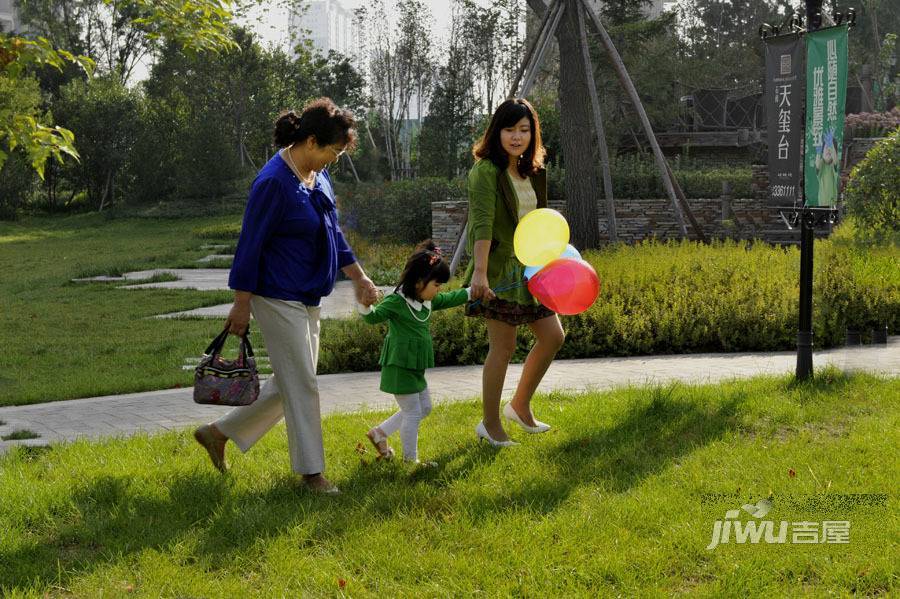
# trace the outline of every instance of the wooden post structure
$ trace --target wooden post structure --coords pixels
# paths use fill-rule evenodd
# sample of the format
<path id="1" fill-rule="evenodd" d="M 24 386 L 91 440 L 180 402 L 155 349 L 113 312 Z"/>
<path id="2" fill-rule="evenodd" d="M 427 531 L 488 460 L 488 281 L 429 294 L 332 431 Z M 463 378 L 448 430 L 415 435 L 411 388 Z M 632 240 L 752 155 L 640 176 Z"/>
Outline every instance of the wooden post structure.
<path id="1" fill-rule="evenodd" d="M 584 7 L 576 2 L 576 18 L 578 26 L 582 56 L 589 94 L 590 94 L 595 127 L 599 149 L 606 206 L 609 239 L 611 243 L 618 243 L 615 208 L 610 169 L 608 147 L 606 141 L 600 105 L 593 73 L 589 46 L 586 33 Z"/>
<path id="2" fill-rule="evenodd" d="M 670 176 L 667 167 L 667 163 L 661 151 L 645 111 L 632 81 L 618 52 L 596 13 L 585 0 L 580 0 L 584 9 L 592 22 L 601 39 L 620 82 L 632 101 L 647 136 L 673 209 L 676 221 L 682 237 L 687 237 L 687 231 Z"/>
<path id="3" fill-rule="evenodd" d="M 586 0 L 568 0 L 575 3 L 577 11 L 576 17 L 581 41 L 581 58 L 584 62 L 601 157 L 604 190 L 606 198 L 610 240 L 616 242 L 617 235 L 608 151 L 597 92 L 591 65 L 585 22 L 586 17 L 599 35 L 621 84 L 632 102 L 646 134 L 670 201 L 681 237 L 688 236 L 682 210 L 686 213 L 699 239 L 706 241 L 706 237 L 695 218 L 659 146 L 635 87 L 619 54 L 597 15 Z M 530 91 L 551 41 L 556 32 L 565 7 L 562 0 L 551 0 L 542 20 L 537 36 L 529 48 L 512 84 L 508 97 L 526 96 Z M 463 244 L 467 231 L 466 221 L 456 246 L 450 267 L 451 273 L 455 273 L 462 256 Z M 518 90 L 520 79 L 523 85 Z"/>
<path id="4" fill-rule="evenodd" d="M 556 9 L 547 34 L 538 50 L 536 57 L 526 72 L 524 81 L 521 89 L 517 95 L 521 97 L 527 96 L 536 79 L 538 69 L 542 65 L 547 51 L 556 32 L 565 8 L 561 0 L 554 0 L 551 10 Z"/>

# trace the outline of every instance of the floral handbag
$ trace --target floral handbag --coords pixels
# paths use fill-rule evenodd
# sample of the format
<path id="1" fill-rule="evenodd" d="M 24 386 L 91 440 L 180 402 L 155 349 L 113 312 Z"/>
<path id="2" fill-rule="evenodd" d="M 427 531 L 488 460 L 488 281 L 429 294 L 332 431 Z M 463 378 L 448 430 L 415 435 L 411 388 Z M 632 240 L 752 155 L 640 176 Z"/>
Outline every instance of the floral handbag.
<path id="1" fill-rule="evenodd" d="M 228 335 L 227 327 L 209 345 L 195 370 L 193 398 L 196 403 L 233 406 L 244 406 L 253 403 L 259 396 L 259 378 L 252 348 L 249 339 L 249 330 L 241 336 L 239 353 L 236 360 L 226 360 L 220 355 Z"/>

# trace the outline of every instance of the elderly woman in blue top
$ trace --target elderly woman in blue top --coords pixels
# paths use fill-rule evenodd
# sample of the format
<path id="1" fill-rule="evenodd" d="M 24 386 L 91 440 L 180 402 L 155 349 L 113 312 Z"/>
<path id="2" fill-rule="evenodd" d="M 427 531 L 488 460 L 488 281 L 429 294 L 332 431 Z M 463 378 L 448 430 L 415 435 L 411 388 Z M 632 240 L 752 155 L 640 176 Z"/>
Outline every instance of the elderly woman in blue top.
<path id="1" fill-rule="evenodd" d="M 282 149 L 260 170 L 252 186 L 228 284 L 235 290 L 235 300 L 226 324 L 234 335 L 247 331 L 251 312 L 259 324 L 275 374 L 265 383 L 255 404 L 234 409 L 220 419 L 195 431 L 195 438 L 207 449 L 215 467 L 225 472 L 224 447 L 229 438 L 245 452 L 274 425 L 285 417 L 292 468 L 311 490 L 337 494 L 337 488 L 323 476 L 324 456 L 316 372 L 318 354 L 320 299 L 332 292 L 339 268 L 353 281 L 358 301 L 367 306 L 377 301 L 376 287 L 359 266 L 338 225 L 332 183 L 326 168 L 357 141 L 352 114 L 336 107 L 330 99 L 322 98 L 309 103 L 299 115 L 292 111 L 281 113 L 275 124 L 274 143 Z"/>

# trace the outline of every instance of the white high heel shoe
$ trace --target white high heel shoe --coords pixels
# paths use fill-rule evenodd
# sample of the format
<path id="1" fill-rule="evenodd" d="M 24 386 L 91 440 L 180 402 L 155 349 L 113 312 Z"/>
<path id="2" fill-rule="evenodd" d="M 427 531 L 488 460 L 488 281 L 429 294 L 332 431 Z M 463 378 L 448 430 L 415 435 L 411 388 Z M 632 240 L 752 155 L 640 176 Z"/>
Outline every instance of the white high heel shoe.
<path id="1" fill-rule="evenodd" d="M 519 445 L 520 444 L 512 440 L 500 441 L 494 440 L 487 431 L 482 420 L 480 421 L 475 430 L 477 437 L 481 440 L 486 440 L 492 447 L 507 447 Z"/>
<path id="2" fill-rule="evenodd" d="M 534 434 L 546 432 L 551 429 L 550 425 L 535 419 L 536 426 L 529 426 L 521 419 L 512 406 L 511 403 L 507 403 L 503 409 L 503 414 L 506 419 L 516 423 L 527 432 Z"/>

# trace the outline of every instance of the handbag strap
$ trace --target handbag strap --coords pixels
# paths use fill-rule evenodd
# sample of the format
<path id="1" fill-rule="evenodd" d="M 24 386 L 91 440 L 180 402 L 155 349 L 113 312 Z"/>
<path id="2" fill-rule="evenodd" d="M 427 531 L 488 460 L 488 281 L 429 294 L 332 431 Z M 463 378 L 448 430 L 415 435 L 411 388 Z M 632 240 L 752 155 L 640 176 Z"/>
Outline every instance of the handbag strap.
<path id="1" fill-rule="evenodd" d="M 204 355 L 214 356 L 220 353 L 224 345 L 226 339 L 228 335 L 228 328 L 225 328 L 219 335 L 215 337 L 209 345 L 204 352 Z"/>
<path id="2" fill-rule="evenodd" d="M 226 327 L 209 345 L 203 354 L 211 356 L 218 355 L 222 350 L 230 330 Z M 254 357 L 252 346 L 249 339 L 249 333 L 250 329 L 248 324 L 247 330 L 241 335 L 241 341 L 239 353 L 242 358 L 249 357 Z"/>
<path id="3" fill-rule="evenodd" d="M 248 357 L 252 358 L 254 355 L 251 343 L 249 337 L 249 325 L 247 331 L 241 336 L 241 340 L 240 351 L 243 363 L 247 363 L 244 358 Z"/>

